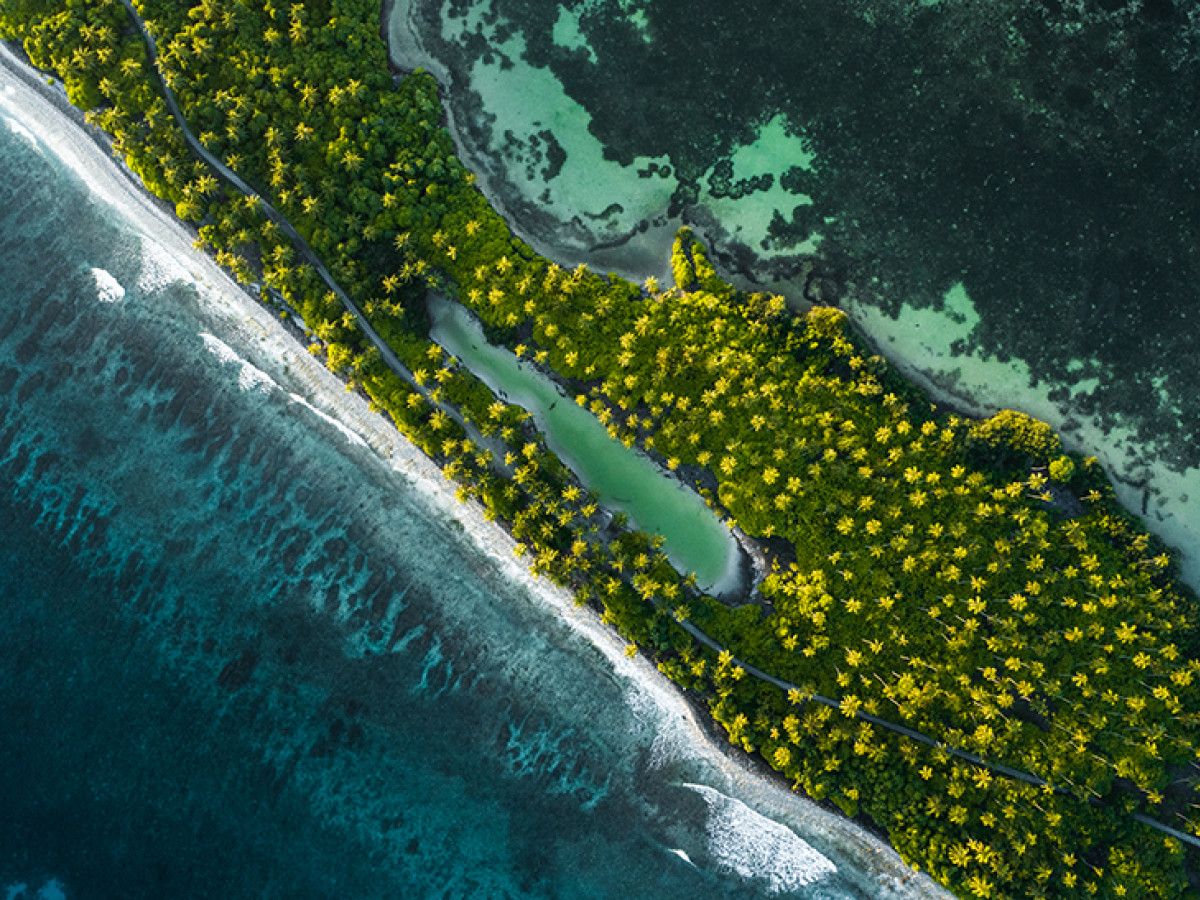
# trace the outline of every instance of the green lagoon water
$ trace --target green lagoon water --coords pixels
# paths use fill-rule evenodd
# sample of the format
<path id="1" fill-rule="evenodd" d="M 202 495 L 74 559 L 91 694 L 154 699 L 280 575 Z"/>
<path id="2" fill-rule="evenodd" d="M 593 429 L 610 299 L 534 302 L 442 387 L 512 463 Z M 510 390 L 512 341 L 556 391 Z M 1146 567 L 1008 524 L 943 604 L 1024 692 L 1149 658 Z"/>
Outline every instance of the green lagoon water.
<path id="1" fill-rule="evenodd" d="M 664 551 L 679 570 L 695 573 L 702 589 L 723 593 L 735 591 L 742 582 L 739 549 L 731 534 L 698 495 L 667 474 L 638 450 L 627 447 L 611 437 L 595 416 L 561 393 L 550 379 L 508 350 L 488 343 L 477 320 L 462 306 L 446 299 L 430 298 L 431 337 L 449 351 L 496 392 L 529 411 L 548 444 L 597 495 L 605 506 L 626 513 L 638 528 L 664 536 Z"/>

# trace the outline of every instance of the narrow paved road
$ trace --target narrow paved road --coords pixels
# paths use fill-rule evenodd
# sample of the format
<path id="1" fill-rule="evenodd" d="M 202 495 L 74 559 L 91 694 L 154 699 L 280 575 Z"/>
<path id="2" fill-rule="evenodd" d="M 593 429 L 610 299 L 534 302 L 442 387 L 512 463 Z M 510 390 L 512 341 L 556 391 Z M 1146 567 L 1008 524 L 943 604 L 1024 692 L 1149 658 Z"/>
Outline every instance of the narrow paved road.
<path id="1" fill-rule="evenodd" d="M 429 401 L 451 416 L 475 438 L 479 434 L 454 408 L 434 400 L 376 331 L 358 306 L 334 279 L 315 252 L 289 221 L 269 201 L 205 148 L 192 131 L 161 71 L 156 44 L 131 0 L 121 0 L 134 22 L 146 46 L 150 60 L 169 110 L 179 126 L 189 147 L 226 182 L 242 193 L 255 199 L 270 220 L 276 224 L 293 243 L 359 325 L 366 336 L 392 371 L 407 381 Z M 946 744 L 928 735 L 857 709 L 853 717 L 944 752 L 974 766 L 1038 787 L 1050 787 L 1056 794 L 1075 796 L 1069 789 L 1051 785 L 1041 777 L 997 763 L 989 762 L 974 754 Z M 800 686 L 776 677 L 735 657 L 732 662 L 752 677 L 786 691 L 797 691 L 815 702 L 842 712 L 841 701 L 814 694 L 807 694 Z M 1134 820 L 1196 847 L 1200 847 L 1200 839 L 1136 812 L 1131 816 Z M 691 622 L 681 621 L 680 626 L 700 643 L 719 653 L 727 649 Z"/>
<path id="2" fill-rule="evenodd" d="M 193 133 L 161 71 L 155 39 L 147 30 L 140 15 L 130 0 L 121 0 L 134 22 L 146 46 L 150 60 L 169 110 L 179 126 L 186 142 L 193 152 L 229 184 L 245 195 L 254 198 L 269 219 L 278 226 L 297 248 L 306 262 L 310 264 L 346 309 L 354 316 L 367 338 L 378 350 L 388 366 L 419 389 L 411 373 L 374 329 L 358 306 L 333 278 L 317 254 L 287 219 L 264 197 L 235 172 L 209 152 Z"/>
<path id="3" fill-rule="evenodd" d="M 463 428 L 472 442 L 491 451 L 497 468 L 505 471 L 503 449 L 493 440 L 486 437 L 454 407 L 434 398 L 429 390 L 421 385 L 387 342 L 380 337 L 358 305 L 332 276 L 321 259 L 287 218 L 246 181 L 205 148 L 191 129 L 162 73 L 159 63 L 156 41 L 146 28 L 143 20 L 130 0 L 121 0 L 132 18 L 147 49 L 148 55 L 169 110 L 179 127 L 189 148 L 223 180 L 243 194 L 253 198 L 269 219 L 280 228 L 343 306 L 355 319 L 365 336 L 378 351 L 387 366 L 410 385 L 428 402 L 444 413 Z"/>

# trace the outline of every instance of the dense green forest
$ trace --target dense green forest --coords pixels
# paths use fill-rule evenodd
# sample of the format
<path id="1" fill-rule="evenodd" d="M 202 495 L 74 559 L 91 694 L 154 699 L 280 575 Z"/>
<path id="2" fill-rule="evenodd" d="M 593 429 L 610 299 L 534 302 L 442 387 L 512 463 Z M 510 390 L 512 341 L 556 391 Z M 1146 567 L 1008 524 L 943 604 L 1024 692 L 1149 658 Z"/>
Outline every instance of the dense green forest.
<path id="1" fill-rule="evenodd" d="M 198 228 L 198 241 L 243 282 L 270 286 L 303 321 L 312 349 L 370 400 L 517 538 L 534 571 L 570 587 L 678 683 L 703 695 L 733 742 L 761 756 L 799 789 L 883 829 L 904 857 L 965 897 L 1180 897 L 1189 893 L 1184 845 L 1130 818 L 1135 811 L 1195 834 L 1198 654 L 1195 599 L 1174 581 L 1171 558 L 1117 503 L 1096 461 L 1069 456 L 1049 427 L 1013 411 L 974 421 L 933 406 L 855 339 L 839 311 L 821 307 L 795 316 L 779 297 L 735 291 L 718 276 L 698 241 L 681 232 L 672 257 L 675 286 L 639 285 L 582 268 L 566 272 L 513 236 L 455 157 L 433 79 L 421 72 L 393 78 L 379 33 L 379 7 L 369 1 L 145 0 L 137 6 L 158 40 L 163 73 L 202 143 L 269 198 L 292 221 L 415 375 L 421 390 L 389 370 L 338 301 L 255 203 L 227 190 L 188 149 L 166 106 L 131 19 L 119 0 L 0 0 L 0 36 L 20 40 L 34 65 L 54 73 L 147 186 Z M 731 607 L 703 595 L 669 565 L 656 539 L 611 521 L 536 434 L 525 411 L 500 401 L 429 339 L 424 296 L 441 290 L 473 309 L 494 337 L 551 372 L 620 439 L 640 446 L 702 490 L 718 511 L 764 543 L 773 564 L 757 602 Z M 999 776 L 863 721 L 860 712 L 903 723 L 947 744 L 1046 779 L 1047 789 Z M 746 675 L 735 657 L 806 688 L 786 693 Z M 713 654 L 677 625 L 692 620 L 733 652 Z M 840 700 L 840 711 L 808 700 L 814 693 Z"/>

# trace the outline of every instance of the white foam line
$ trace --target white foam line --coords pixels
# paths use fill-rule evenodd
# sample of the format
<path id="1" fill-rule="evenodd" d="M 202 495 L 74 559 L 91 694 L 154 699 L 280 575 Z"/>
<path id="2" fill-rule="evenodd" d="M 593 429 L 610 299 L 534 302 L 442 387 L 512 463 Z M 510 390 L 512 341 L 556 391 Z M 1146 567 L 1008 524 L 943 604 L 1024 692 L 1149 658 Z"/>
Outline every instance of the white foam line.
<path id="1" fill-rule="evenodd" d="M 345 436 L 350 443 L 357 446 L 368 447 L 367 442 L 355 431 L 337 419 L 319 409 L 302 396 L 295 393 L 289 393 L 291 401 L 304 407 L 321 419 L 334 427 Z"/>
<path id="2" fill-rule="evenodd" d="M 632 715 L 652 721 L 659 735 L 653 751 L 659 760 L 687 760 L 704 765 L 704 777 L 728 796 L 740 798 L 778 823 L 785 822 L 835 861 L 842 876 L 855 881 L 866 894 L 880 900 L 951 896 L 926 877 L 915 875 L 891 848 L 853 823 L 798 796 L 780 782 L 763 778 L 743 759 L 711 741 L 683 696 L 644 657 L 626 658 L 622 639 L 592 612 L 577 606 L 569 592 L 534 578 L 513 555 L 514 540 L 496 524 L 485 519 L 479 503 L 459 504 L 441 470 L 358 395 L 346 392 L 343 383 L 306 352 L 297 352 L 297 343 L 269 311 L 249 298 L 213 261 L 194 250 L 188 230 L 135 190 L 118 168 L 54 106 L 4 71 L 3 65 L 22 65 L 0 46 L 0 81 L 18 118 L 33 123 L 38 134 L 56 132 L 76 135 L 52 146 L 53 150 L 65 146 L 100 195 L 122 198 L 115 203 L 133 224 L 198 281 L 205 312 L 221 318 L 222 333 L 233 342 L 243 341 L 287 366 L 289 381 L 298 382 L 332 417 L 357 434 L 394 471 L 408 480 L 438 516 L 456 522 L 504 576 L 525 586 L 535 602 L 597 648 L 624 684 Z M 210 335 L 247 366 L 225 341 Z M 209 351 L 225 353 L 215 342 Z"/>
<path id="3" fill-rule="evenodd" d="M 770 893 L 778 894 L 796 891 L 837 872 L 837 866 L 788 828 L 758 813 L 741 801 L 706 785 L 687 783 L 682 786 L 697 792 L 709 807 L 708 829 L 710 854 L 720 868 L 747 880 L 763 882 Z"/>
<path id="4" fill-rule="evenodd" d="M 677 848 L 668 848 L 668 852 L 678 857 L 686 863 L 694 868 L 697 868 L 695 864 L 684 850 Z"/>
<path id="5" fill-rule="evenodd" d="M 122 210 L 130 207 L 128 192 L 114 190 L 110 179 L 99 175 L 97 161 L 88 159 L 90 150 L 96 149 L 94 143 L 48 101 L 27 86 L 13 74 L 13 70 L 24 65 L 8 49 L 0 43 L 0 83 L 4 89 L 0 94 L 0 108 L 17 122 L 18 127 L 24 122 L 33 124 L 33 128 L 26 128 L 24 132 L 34 138 L 35 146 L 50 152 L 75 172 L 96 196 Z"/>
<path id="6" fill-rule="evenodd" d="M 147 294 L 178 281 L 192 280 L 194 276 L 186 267 L 180 264 L 178 256 L 170 251 L 158 241 L 144 234 L 142 238 L 141 266 L 138 274 L 137 289 L 141 294 Z"/>
<path id="7" fill-rule="evenodd" d="M 4 120 L 5 124 L 12 133 L 22 138 L 32 147 L 43 153 L 45 152 L 35 134 L 27 128 L 19 121 L 11 116 L 5 115 Z M 9 90 L 7 85 L 5 85 L 5 91 L 0 96 L 6 97 L 11 96 L 13 92 Z"/>
<path id="8" fill-rule="evenodd" d="M 207 332 L 201 332 L 200 336 L 206 348 L 211 353 L 223 362 L 238 365 L 238 385 L 244 391 L 260 391 L 267 394 L 280 387 L 268 374 L 247 361 L 221 339 Z"/>

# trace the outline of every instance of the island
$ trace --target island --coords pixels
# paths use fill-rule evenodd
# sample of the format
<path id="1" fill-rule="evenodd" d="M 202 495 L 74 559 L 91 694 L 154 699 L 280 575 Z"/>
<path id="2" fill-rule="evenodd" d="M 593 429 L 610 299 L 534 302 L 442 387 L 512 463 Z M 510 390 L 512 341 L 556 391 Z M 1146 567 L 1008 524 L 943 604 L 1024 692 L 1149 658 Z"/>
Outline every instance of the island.
<path id="1" fill-rule="evenodd" d="M 1186 897 L 1195 868 L 1198 639 L 1195 596 L 1177 579 L 1171 554 L 1119 503 L 1097 460 L 1070 455 L 1049 426 L 1012 409 L 978 420 L 933 402 L 867 347 L 832 305 L 793 311 L 780 295 L 739 290 L 723 278 L 694 234 L 680 230 L 671 254 L 672 285 L 556 265 L 514 235 L 457 158 L 432 76 L 390 71 L 378 4 L 359 0 L 282 4 L 101 0 L 7 0 L 0 8 L 0 37 L 19 41 L 32 64 L 55 76 L 146 186 L 196 228 L 197 243 L 276 311 L 351 389 L 360 391 L 515 539 L 533 572 L 569 589 L 708 710 L 733 743 L 759 756 L 795 788 L 882 832 L 905 859 L 963 897 Z M 630 485 L 637 491 L 688 492 L 736 536 L 702 543 L 741 562 L 732 588 L 716 566 L 702 581 L 684 535 L 643 531 L 635 503 L 594 482 L 568 451 L 552 449 L 545 417 L 505 398 L 479 347 L 451 346 L 446 316 L 468 316 L 482 342 L 507 350 L 574 404 L 657 475 Z"/>

